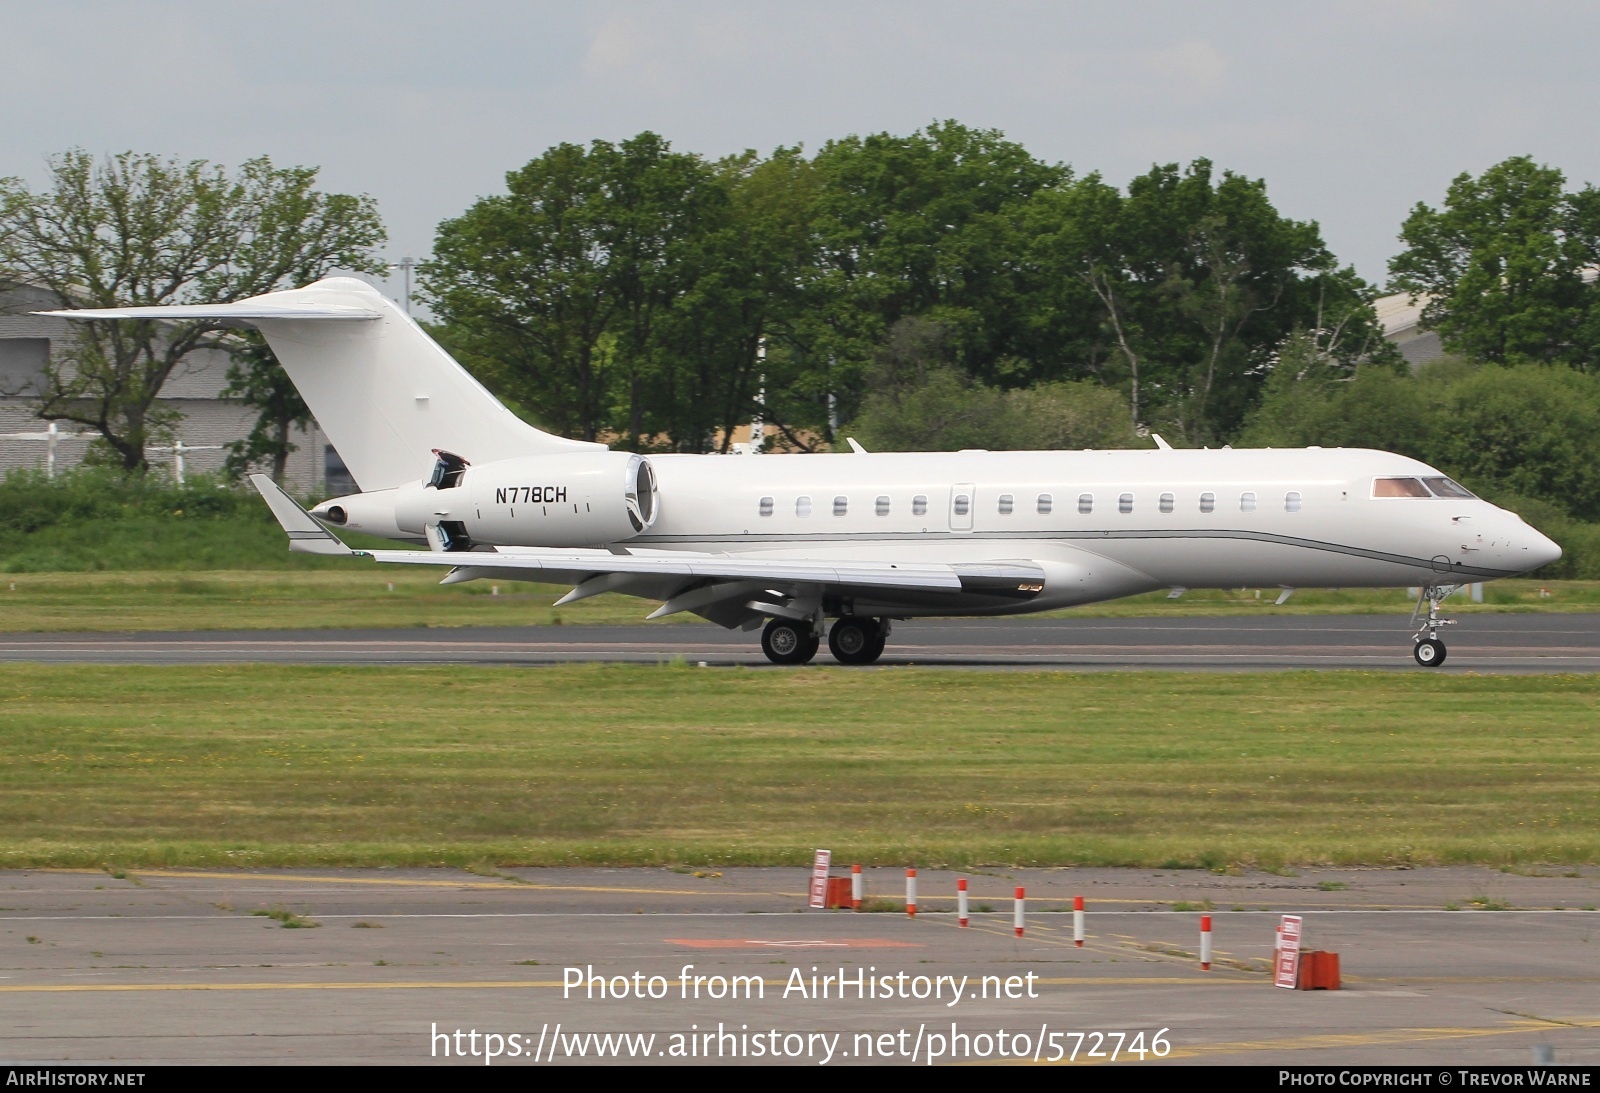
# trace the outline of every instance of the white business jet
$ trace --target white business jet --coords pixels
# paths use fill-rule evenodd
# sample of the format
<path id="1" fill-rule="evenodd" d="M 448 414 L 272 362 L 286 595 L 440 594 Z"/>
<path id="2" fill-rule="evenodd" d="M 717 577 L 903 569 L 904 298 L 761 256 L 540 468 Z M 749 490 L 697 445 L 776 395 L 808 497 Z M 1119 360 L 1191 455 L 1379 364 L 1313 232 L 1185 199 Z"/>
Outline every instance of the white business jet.
<path id="1" fill-rule="evenodd" d="M 1381 451 L 1349 449 L 1174 450 L 1160 440 L 1155 450 L 876 454 L 863 451 L 778 458 L 629 454 L 544 433 L 515 417 L 394 304 L 359 279 L 334 278 L 233 303 L 51 312 L 72 319 L 207 319 L 260 330 L 363 491 L 304 510 L 262 474 L 251 477 L 299 552 L 370 557 L 380 563 L 445 566 L 444 584 L 485 578 L 570 583 L 561 605 L 611 591 L 664 601 L 650 619 L 686 610 L 729 628 L 762 629 L 762 650 L 776 664 L 802 664 L 814 658 L 825 633 L 832 656 L 846 664 L 870 664 L 882 655 L 892 620 L 921 616 L 998 615 L 1050 610 L 1162 589 L 1279 587 L 1284 599 L 1295 587 L 1421 587 L 1413 655 L 1425 667 L 1443 664 L 1441 601 L 1462 584 L 1525 573 L 1560 557 L 1560 547 L 1522 521 L 1417 460 Z M 334 530 L 350 529 L 430 549 L 351 550 Z"/>

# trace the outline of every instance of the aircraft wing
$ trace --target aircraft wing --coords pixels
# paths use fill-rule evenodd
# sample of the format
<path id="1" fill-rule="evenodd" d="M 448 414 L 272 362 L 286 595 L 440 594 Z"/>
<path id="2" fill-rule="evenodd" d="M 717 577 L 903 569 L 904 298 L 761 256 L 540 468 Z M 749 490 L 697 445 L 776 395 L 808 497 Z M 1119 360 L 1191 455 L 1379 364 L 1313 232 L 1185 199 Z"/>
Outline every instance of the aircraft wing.
<path id="1" fill-rule="evenodd" d="M 435 550 L 352 550 L 274 484 L 268 475 L 250 476 L 289 537 L 292 551 L 372 557 L 378 563 L 449 567 L 442 583 L 451 584 L 475 579 L 534 580 L 572 584 L 575 588 L 558 602 L 567 603 L 611 590 L 666 600 L 651 618 L 688 610 L 728 625 L 745 625 L 752 616 L 789 614 L 788 602 L 819 599 L 824 590 L 855 592 L 949 593 L 976 592 L 1028 597 L 1043 589 L 1044 570 L 1027 560 L 939 564 L 859 560 L 803 560 L 689 551 L 613 552 L 599 549 L 577 550 L 514 548 L 498 551 L 443 552 L 435 541 Z M 775 604 L 762 599 L 770 591 L 784 601 Z"/>

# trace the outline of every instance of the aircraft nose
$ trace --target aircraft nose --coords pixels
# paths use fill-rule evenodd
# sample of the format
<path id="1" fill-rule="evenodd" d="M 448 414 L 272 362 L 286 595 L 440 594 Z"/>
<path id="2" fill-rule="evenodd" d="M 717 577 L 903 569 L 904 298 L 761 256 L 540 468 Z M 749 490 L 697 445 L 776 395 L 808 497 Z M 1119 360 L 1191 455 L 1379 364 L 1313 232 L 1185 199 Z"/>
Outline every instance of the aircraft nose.
<path id="1" fill-rule="evenodd" d="M 1523 550 L 1527 572 L 1554 562 L 1562 557 L 1563 552 L 1561 547 L 1545 535 L 1529 527 L 1525 533 L 1529 539 Z"/>

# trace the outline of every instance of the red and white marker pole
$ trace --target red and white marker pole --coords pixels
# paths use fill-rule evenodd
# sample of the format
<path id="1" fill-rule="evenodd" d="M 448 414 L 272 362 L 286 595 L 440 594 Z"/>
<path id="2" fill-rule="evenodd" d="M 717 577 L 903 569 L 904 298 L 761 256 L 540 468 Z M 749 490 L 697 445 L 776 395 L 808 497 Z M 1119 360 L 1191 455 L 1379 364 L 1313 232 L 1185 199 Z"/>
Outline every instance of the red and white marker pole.
<path id="1" fill-rule="evenodd" d="M 1200 955 L 1200 965 L 1202 970 L 1209 970 L 1211 963 L 1212 933 L 1212 919 L 1210 915 L 1202 915 L 1200 921 L 1201 926 Z"/>
<path id="2" fill-rule="evenodd" d="M 1079 948 L 1083 947 L 1085 934 L 1084 925 L 1084 896 L 1074 896 L 1073 901 L 1074 943 Z"/>
<path id="3" fill-rule="evenodd" d="M 863 885 L 862 866 L 854 863 L 851 868 L 851 892 L 852 910 L 859 911 L 863 900 Z"/>
<path id="4" fill-rule="evenodd" d="M 969 926 L 968 907 L 968 883 L 966 878 L 959 878 L 957 882 L 958 926 L 964 928 Z"/>
<path id="5" fill-rule="evenodd" d="M 1018 885 L 1015 889 L 1014 902 L 1014 919 L 1013 923 L 1015 936 L 1021 938 L 1024 934 L 1025 908 L 1025 888 Z"/>
<path id="6" fill-rule="evenodd" d="M 916 868 L 907 868 L 906 877 L 906 909 L 908 916 L 914 917 L 916 913 Z"/>

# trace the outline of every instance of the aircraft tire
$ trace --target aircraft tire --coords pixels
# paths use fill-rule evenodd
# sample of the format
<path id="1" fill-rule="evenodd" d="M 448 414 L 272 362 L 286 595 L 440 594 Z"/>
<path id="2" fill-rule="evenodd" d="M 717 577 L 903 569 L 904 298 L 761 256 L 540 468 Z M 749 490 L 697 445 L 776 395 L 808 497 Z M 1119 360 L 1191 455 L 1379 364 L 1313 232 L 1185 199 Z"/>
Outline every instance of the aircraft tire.
<path id="1" fill-rule="evenodd" d="M 820 644 L 819 639 L 810 632 L 809 624 L 783 619 L 772 619 L 763 630 L 761 642 L 763 652 L 772 663 L 783 665 L 797 665 L 807 663 L 815 656 Z"/>
<path id="2" fill-rule="evenodd" d="M 1424 667 L 1439 667 L 1446 661 L 1446 648 L 1443 642 L 1435 638 L 1427 638 L 1417 642 L 1414 649 L 1414 657 L 1418 664 Z"/>
<path id="3" fill-rule="evenodd" d="M 885 650 L 887 641 L 887 635 L 880 629 L 879 633 L 874 639 L 871 651 L 870 658 L 866 663 L 874 663 L 879 659 Z"/>
<path id="4" fill-rule="evenodd" d="M 880 627 L 874 619 L 845 616 L 835 622 L 829 633 L 828 639 L 830 652 L 841 664 L 852 665 L 871 664 L 881 654 L 884 642 Z"/>

